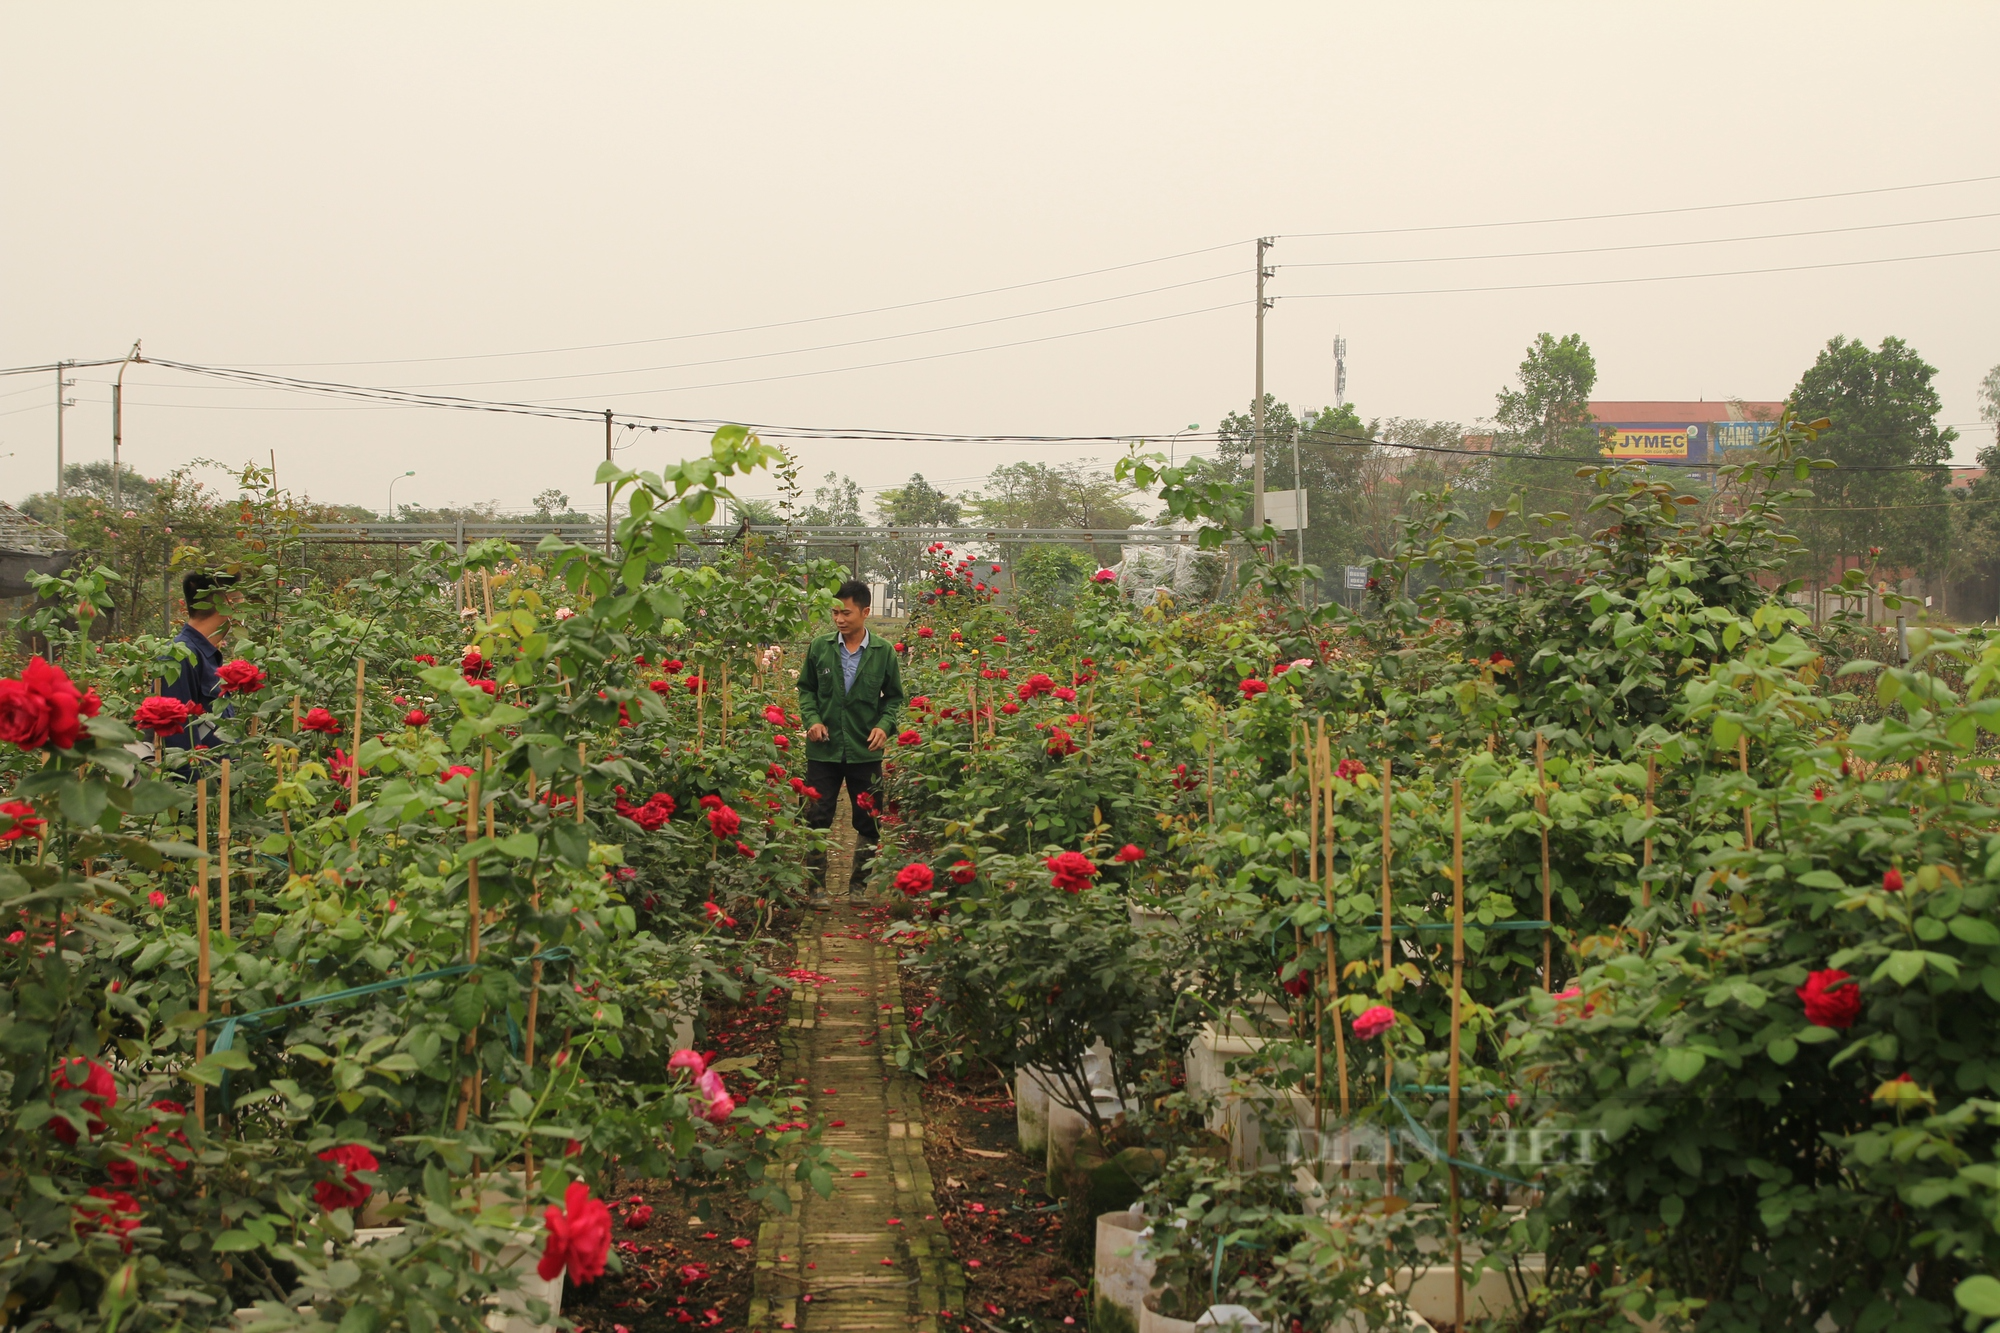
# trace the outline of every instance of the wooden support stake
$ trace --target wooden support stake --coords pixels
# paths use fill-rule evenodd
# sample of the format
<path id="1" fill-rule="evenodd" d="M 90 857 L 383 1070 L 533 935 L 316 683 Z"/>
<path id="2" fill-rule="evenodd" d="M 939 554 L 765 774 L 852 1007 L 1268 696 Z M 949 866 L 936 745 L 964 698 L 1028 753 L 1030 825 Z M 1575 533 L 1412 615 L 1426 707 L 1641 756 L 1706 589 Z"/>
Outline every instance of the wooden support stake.
<path id="1" fill-rule="evenodd" d="M 1553 929 L 1552 906 L 1552 882 L 1550 864 L 1550 841 L 1548 828 L 1544 823 L 1540 836 L 1543 920 L 1544 950 L 1542 981 L 1544 990 L 1553 991 L 1552 963 Z M 1535 753 L 1537 780 L 1536 808 L 1538 815 L 1546 818 L 1548 811 L 1545 765 L 1545 738 L 1537 733 Z"/>
<path id="2" fill-rule="evenodd" d="M 1393 855 L 1392 832 L 1392 760 L 1384 758 L 1381 783 L 1382 791 L 1382 811 L 1381 834 L 1382 855 L 1381 876 L 1382 920 L 1381 941 L 1383 974 L 1385 981 L 1393 968 L 1393 936 L 1391 876 L 1391 864 Z"/>
<path id="3" fill-rule="evenodd" d="M 468 939 L 468 963 L 476 964 L 479 958 L 481 909 L 479 896 L 478 859 L 473 857 L 467 863 Z M 478 1070 L 476 1063 L 464 1079 L 455 1123 L 457 1130 L 464 1130 L 479 1090 Z M 476 776 L 468 780 L 465 831 L 465 842 L 474 842 L 478 835 L 478 816 L 480 804 L 480 779 Z M 467 1055 L 476 1061 L 477 1030 L 467 1034 L 464 1048 Z"/>
<path id="4" fill-rule="evenodd" d="M 1333 861 L 1335 797 L 1332 781 L 1334 769 L 1329 745 L 1321 717 L 1317 742 L 1318 764 L 1322 778 L 1321 809 L 1325 822 L 1322 865 L 1323 869 L 1324 904 L 1327 918 L 1327 1003 L 1332 1016 L 1341 1115 L 1344 1121 L 1350 1113 L 1350 1096 L 1347 1059 L 1344 1040 L 1344 1029 L 1339 1010 L 1338 982 L 1340 965 L 1334 921 L 1334 868 Z"/>
<path id="5" fill-rule="evenodd" d="M 356 657 L 356 670 L 355 706 L 353 732 L 353 750 L 350 756 L 349 784 L 350 788 L 350 813 L 357 807 L 360 775 L 358 753 L 361 743 L 363 716 L 365 677 L 365 658 Z M 358 852 L 358 833 L 350 839 L 350 849 Z"/>
<path id="6" fill-rule="evenodd" d="M 1207 768 L 1207 791 L 1208 821 L 1212 828 L 1215 823 L 1214 782 L 1214 758 L 1215 744 L 1212 736 L 1208 743 Z"/>
<path id="7" fill-rule="evenodd" d="M 490 571 L 482 567 L 480 572 L 484 607 L 486 620 L 490 623 L 494 617 Z"/>
<path id="8" fill-rule="evenodd" d="M 728 736 L 728 729 L 731 706 L 731 689 L 729 663 L 726 656 L 721 665 L 721 711 L 719 727 L 719 743 L 726 747 Z"/>
<path id="9" fill-rule="evenodd" d="M 197 781 L 197 838 L 196 879 L 194 892 L 197 914 L 198 958 L 198 1012 L 205 1021 L 210 1011 L 211 957 L 210 925 L 207 892 L 208 868 L 208 787 L 206 778 Z M 205 1128 L 205 1086 L 197 1081 L 194 1089 L 196 1122 Z M 205 1024 L 196 1030 L 196 1061 L 203 1060 L 207 1052 L 207 1033 Z"/>
<path id="10" fill-rule="evenodd" d="M 1650 822 L 1655 812 L 1655 795 L 1657 772 L 1657 754 L 1649 754 L 1647 761 L 1647 777 L 1644 810 L 1645 818 Z M 1643 841 L 1642 862 L 1642 906 L 1649 907 L 1651 902 L 1650 882 L 1645 875 L 1653 860 L 1653 840 L 1649 832 Z"/>
<path id="11" fill-rule="evenodd" d="M 1449 1058 L 1448 1152 L 1455 1158 L 1459 1148 L 1462 1003 L 1464 960 L 1464 917 L 1463 814 L 1461 781 L 1452 781 L 1453 816 L 1453 930 L 1451 1020 Z M 1450 1230 L 1452 1241 L 1454 1273 L 1454 1328 L 1465 1328 L 1463 1263 L 1460 1230 L 1460 1187 L 1458 1167 L 1454 1163 L 1450 1168 Z"/>
<path id="12" fill-rule="evenodd" d="M 1319 862 L 1319 820 L 1321 775 L 1317 752 L 1308 744 L 1306 752 L 1308 837 L 1307 884 L 1312 884 L 1317 878 Z M 1314 1122 L 1316 1134 L 1323 1132 L 1325 1101 L 1324 1038 L 1327 1004 L 1316 999 L 1314 1006 Z M 1330 952 L 1331 930 L 1331 913 L 1329 908 L 1326 928 Z"/>
<path id="13" fill-rule="evenodd" d="M 1755 849 L 1751 804 L 1747 800 L 1744 810 L 1744 841 L 1745 851 Z M 1740 734 L 1738 747 L 1739 751 L 1739 769 L 1743 776 L 1748 777 L 1747 744 L 1747 735 Z"/>
<path id="14" fill-rule="evenodd" d="M 575 823 L 584 824 L 585 785 L 583 776 L 579 774 L 575 786 Z M 587 766 L 585 743 L 580 741 L 577 746 L 578 761 L 580 766 Z"/>
<path id="15" fill-rule="evenodd" d="M 301 700 L 299 695 L 295 694 L 292 699 L 292 733 L 295 738 L 300 730 L 301 714 Z"/>

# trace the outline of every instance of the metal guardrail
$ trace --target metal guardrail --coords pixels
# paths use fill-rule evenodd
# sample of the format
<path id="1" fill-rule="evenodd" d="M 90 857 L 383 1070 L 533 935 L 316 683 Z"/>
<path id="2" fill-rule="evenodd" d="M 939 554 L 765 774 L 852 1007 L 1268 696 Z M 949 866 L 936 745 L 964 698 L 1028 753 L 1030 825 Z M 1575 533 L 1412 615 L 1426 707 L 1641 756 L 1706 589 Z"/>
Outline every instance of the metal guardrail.
<path id="1" fill-rule="evenodd" d="M 746 529 L 752 535 L 774 538 L 787 545 L 847 545 L 883 542 L 944 541 L 955 543 L 1111 543 L 1137 545 L 1193 545 L 1197 534 L 1182 530 L 1146 528 L 1120 529 L 1036 528 L 1009 529 L 960 525 L 931 527 L 792 525 L 752 525 Z M 344 523 L 307 525 L 293 536 L 303 540 L 408 545 L 440 540 L 460 547 L 469 542 L 497 537 L 532 543 L 549 534 L 580 543 L 602 545 L 604 534 L 602 523 L 467 523 Z M 743 525 L 709 525 L 686 530 L 692 538 L 711 545 L 739 539 L 746 530 Z"/>

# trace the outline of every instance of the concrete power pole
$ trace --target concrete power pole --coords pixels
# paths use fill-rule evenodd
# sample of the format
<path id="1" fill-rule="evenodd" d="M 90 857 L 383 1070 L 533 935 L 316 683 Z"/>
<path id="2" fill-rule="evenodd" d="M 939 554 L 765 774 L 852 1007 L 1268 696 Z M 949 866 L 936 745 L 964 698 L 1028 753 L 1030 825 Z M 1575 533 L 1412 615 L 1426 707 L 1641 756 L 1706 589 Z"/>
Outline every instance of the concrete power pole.
<path id="1" fill-rule="evenodd" d="M 1267 251 L 1274 242 L 1271 237 L 1259 237 L 1256 244 L 1255 379 L 1253 410 L 1253 497 L 1252 528 L 1261 528 L 1265 521 L 1265 441 L 1266 419 L 1264 378 L 1265 316 L 1269 303 L 1265 295 L 1265 284 L 1270 271 L 1265 262 Z"/>
<path id="2" fill-rule="evenodd" d="M 65 390 L 75 385 L 76 380 L 64 378 L 70 363 L 64 360 L 56 365 L 56 460 L 57 466 L 56 507 L 58 531 L 66 535 L 66 498 L 64 422 L 66 408 L 75 405 L 75 399 L 64 398 Z"/>
<path id="3" fill-rule="evenodd" d="M 604 550 L 607 560 L 612 551 L 613 527 L 613 485 L 607 481 L 606 486 L 606 498 L 604 540 Z M 606 463 L 613 461 L 613 411 L 607 408 L 604 412 L 605 424 Z"/>

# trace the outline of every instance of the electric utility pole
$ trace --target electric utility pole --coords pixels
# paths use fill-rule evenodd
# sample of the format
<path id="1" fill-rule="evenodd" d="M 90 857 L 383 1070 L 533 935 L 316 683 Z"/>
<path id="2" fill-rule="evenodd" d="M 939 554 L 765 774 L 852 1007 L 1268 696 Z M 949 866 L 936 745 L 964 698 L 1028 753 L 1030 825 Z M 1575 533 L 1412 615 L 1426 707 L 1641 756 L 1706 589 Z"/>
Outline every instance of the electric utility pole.
<path id="1" fill-rule="evenodd" d="M 122 481 L 120 473 L 120 458 L 122 439 L 122 380 L 126 369 L 140 354 L 140 342 L 136 340 L 126 359 L 121 364 L 113 387 L 112 402 L 112 474 L 114 515 L 122 515 Z"/>
<path id="2" fill-rule="evenodd" d="M 1261 528 L 1265 521 L 1265 429 L 1266 419 L 1264 377 L 1265 314 L 1270 305 L 1265 295 L 1265 284 L 1271 270 L 1264 264 L 1267 251 L 1274 242 L 1271 237 L 1259 237 L 1256 243 L 1255 377 L 1253 408 L 1254 458 L 1252 528 Z"/>
<path id="3" fill-rule="evenodd" d="M 613 516 L 613 486 L 608 480 L 605 489 L 604 550 L 607 560 L 612 551 Z M 611 409 L 604 409 L 606 462 L 610 463 L 613 458 L 613 414 Z"/>
<path id="4" fill-rule="evenodd" d="M 63 360 L 56 366 L 56 446 L 57 480 L 56 494 L 57 530 L 66 536 L 66 519 L 65 512 L 66 490 L 64 452 L 64 421 L 66 408 L 75 405 L 75 400 L 64 398 L 65 389 L 75 386 L 76 380 L 65 378 L 65 373 L 71 363 Z"/>

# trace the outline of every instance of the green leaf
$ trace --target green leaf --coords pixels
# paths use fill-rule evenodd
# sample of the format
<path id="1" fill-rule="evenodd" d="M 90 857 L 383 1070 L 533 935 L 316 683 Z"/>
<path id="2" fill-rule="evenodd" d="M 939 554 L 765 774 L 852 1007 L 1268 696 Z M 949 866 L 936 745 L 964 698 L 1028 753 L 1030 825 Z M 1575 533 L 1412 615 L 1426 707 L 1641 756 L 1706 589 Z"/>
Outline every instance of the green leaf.
<path id="1" fill-rule="evenodd" d="M 72 823 L 80 826 L 95 824 L 102 816 L 109 799 L 108 791 L 101 781 L 73 781 L 63 784 L 59 803 L 63 816 Z"/>
<path id="2" fill-rule="evenodd" d="M 1686 1209 L 1685 1199 L 1676 1193 L 1662 1197 L 1660 1204 L 1659 1211 L 1662 1222 L 1670 1228 L 1678 1226 L 1683 1219 Z"/>
<path id="3" fill-rule="evenodd" d="M 1921 975 L 1925 964 L 1925 953 L 1918 950 L 1893 950 L 1882 966 L 1884 971 L 1901 985 L 1908 986 Z"/>
<path id="4" fill-rule="evenodd" d="M 223 1253 L 250 1251 L 258 1249 L 261 1244 L 257 1238 L 245 1230 L 226 1230 L 216 1237 L 212 1244 L 212 1250 Z"/>
<path id="5" fill-rule="evenodd" d="M 1961 1308 L 1981 1317 L 2000 1317 L 2000 1279 L 1984 1274 L 1977 1274 L 1963 1280 L 1954 1289 L 1954 1298 Z"/>
<path id="6" fill-rule="evenodd" d="M 1706 1056 L 1700 1051 L 1684 1046 L 1665 1048 L 1659 1058 L 1659 1065 L 1665 1075 L 1681 1083 L 1687 1083 L 1697 1076 L 1705 1066 Z"/>
<path id="7" fill-rule="evenodd" d="M 485 1001 L 483 987 L 477 984 L 463 984 L 454 991 L 450 1004 L 450 1013 L 453 1024 L 461 1033 L 470 1033 L 478 1027 L 485 1010 Z"/>
<path id="8" fill-rule="evenodd" d="M 1829 870 L 1816 869 L 1797 876 L 1797 883 L 1804 886 L 1840 891 L 1847 889 L 1847 885 L 1840 877 Z"/>
<path id="9" fill-rule="evenodd" d="M 1781 1066 L 1789 1064 L 1798 1054 L 1798 1041 L 1790 1038 L 1779 1038 L 1771 1042 L 1766 1049 L 1766 1053 L 1773 1062 Z"/>
<path id="10" fill-rule="evenodd" d="M 1990 921 L 1982 918 L 1961 915 L 1952 918 L 1949 923 L 1951 933 L 1965 943 L 1981 946 L 2000 945 L 2000 928 Z"/>
<path id="11" fill-rule="evenodd" d="M 539 851 L 539 840 L 533 832 L 523 831 L 500 838 L 495 846 L 502 855 L 518 860 L 533 860 Z"/>

